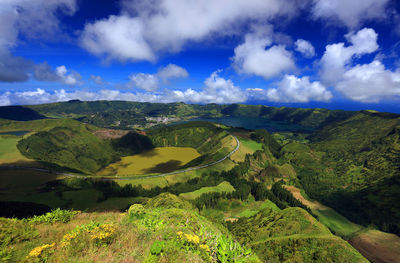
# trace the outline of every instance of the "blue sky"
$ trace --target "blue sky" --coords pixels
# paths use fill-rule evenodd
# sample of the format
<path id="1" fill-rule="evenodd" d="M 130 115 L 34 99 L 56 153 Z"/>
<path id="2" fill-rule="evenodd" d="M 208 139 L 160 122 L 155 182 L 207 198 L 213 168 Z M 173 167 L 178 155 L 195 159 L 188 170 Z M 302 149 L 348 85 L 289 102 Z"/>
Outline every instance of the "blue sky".
<path id="1" fill-rule="evenodd" d="M 189 103 L 244 103 L 276 106 L 319 107 L 334 109 L 373 109 L 383 111 L 400 112 L 400 2 L 393 0 L 310 0 L 306 1 L 254 0 L 121 0 L 117 1 L 99 0 L 95 1 L 77 0 L 1 0 L 0 5 L 0 105 L 16 105 L 44 103 L 74 99 L 89 100 L 124 100 L 158 102 L 183 101 Z"/>

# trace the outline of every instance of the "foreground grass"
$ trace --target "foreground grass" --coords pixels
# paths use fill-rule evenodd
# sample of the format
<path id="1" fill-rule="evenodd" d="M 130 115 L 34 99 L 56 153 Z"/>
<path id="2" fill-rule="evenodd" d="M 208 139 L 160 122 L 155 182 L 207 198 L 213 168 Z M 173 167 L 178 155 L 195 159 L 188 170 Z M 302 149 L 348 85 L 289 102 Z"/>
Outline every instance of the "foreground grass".
<path id="1" fill-rule="evenodd" d="M 1 261 L 18 262 L 234 262 L 260 262 L 256 255 L 250 250 L 243 247 L 234 241 L 226 228 L 214 224 L 198 214 L 191 204 L 169 194 L 163 194 L 148 201 L 145 206 L 137 205 L 132 206 L 127 213 L 65 213 L 58 210 L 44 217 L 40 217 L 33 220 L 20 220 L 0 218 L 0 257 Z"/>

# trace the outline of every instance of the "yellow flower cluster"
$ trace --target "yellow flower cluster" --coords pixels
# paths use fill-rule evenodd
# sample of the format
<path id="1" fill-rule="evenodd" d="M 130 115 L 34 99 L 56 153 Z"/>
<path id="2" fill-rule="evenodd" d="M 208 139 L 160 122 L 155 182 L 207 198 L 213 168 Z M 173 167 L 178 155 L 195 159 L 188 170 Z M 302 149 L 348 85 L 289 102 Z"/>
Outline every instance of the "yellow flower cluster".
<path id="1" fill-rule="evenodd" d="M 78 236 L 79 232 L 71 232 L 73 233 L 68 233 L 64 235 L 62 240 L 61 243 L 61 247 L 65 247 L 69 245 L 71 241 L 72 240 L 76 238 Z"/>
<path id="2" fill-rule="evenodd" d="M 51 243 L 53 244 L 47 244 L 37 247 L 30 251 L 30 252 L 27 257 L 28 258 L 35 257 L 39 257 L 42 253 L 45 250 L 49 248 L 51 248 L 55 246 L 55 243 Z"/>
<path id="3" fill-rule="evenodd" d="M 197 244 L 199 244 L 200 240 L 200 238 L 196 235 L 189 234 L 185 234 L 181 231 L 178 231 L 177 234 L 178 238 L 186 241 L 190 243 Z"/>
<path id="4" fill-rule="evenodd" d="M 185 234 L 185 239 L 190 243 L 199 244 L 200 240 L 198 236 L 197 235 Z"/>
<path id="5" fill-rule="evenodd" d="M 116 229 L 114 225 L 110 224 L 102 224 L 104 225 L 97 226 L 93 228 L 82 228 L 69 233 L 65 234 L 61 242 L 61 247 L 67 247 L 71 242 L 75 238 L 82 233 L 86 233 L 90 234 L 90 238 L 93 240 L 102 242 L 103 241 L 107 241 L 114 233 Z"/>
<path id="6" fill-rule="evenodd" d="M 200 242 L 200 237 L 194 234 L 185 234 L 181 231 L 178 231 L 177 234 L 178 239 L 179 239 L 185 242 L 185 245 L 194 245 L 193 249 L 194 248 L 196 249 L 200 248 L 209 258 L 210 256 L 211 250 L 209 246 L 207 244 L 203 244 L 203 242 Z"/>
<path id="7" fill-rule="evenodd" d="M 90 233 L 92 233 L 91 238 L 93 240 L 100 241 L 104 241 L 111 237 L 115 231 L 115 227 L 113 225 L 109 224 L 104 224 L 91 230 Z"/>
<path id="8" fill-rule="evenodd" d="M 201 249 L 208 253 L 212 252 L 211 251 L 208 245 L 206 244 L 201 244 L 200 247 Z"/>

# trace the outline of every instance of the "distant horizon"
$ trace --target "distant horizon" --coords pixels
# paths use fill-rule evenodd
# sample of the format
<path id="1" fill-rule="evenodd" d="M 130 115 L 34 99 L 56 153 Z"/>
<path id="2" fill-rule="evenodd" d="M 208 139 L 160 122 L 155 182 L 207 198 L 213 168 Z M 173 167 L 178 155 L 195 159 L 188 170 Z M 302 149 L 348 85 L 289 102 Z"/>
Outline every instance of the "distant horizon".
<path id="1" fill-rule="evenodd" d="M 45 104 L 62 103 L 66 103 L 72 101 L 89 102 L 104 101 L 113 102 L 120 101 L 124 102 L 147 103 L 158 103 L 165 104 L 182 103 L 190 105 L 205 105 L 209 104 L 226 105 L 240 104 L 241 105 L 252 105 L 257 106 L 274 107 L 278 108 L 283 107 L 293 108 L 314 109 L 339 110 L 348 111 L 365 111 L 370 110 L 374 111 L 391 113 L 400 114 L 400 105 L 371 104 L 364 104 L 360 103 L 356 104 L 355 103 L 349 104 L 301 104 L 286 104 L 270 103 L 269 105 L 254 101 L 255 102 L 241 103 L 198 103 L 176 102 L 149 102 L 137 101 L 115 100 L 83 100 L 76 99 L 72 100 L 44 103 L 32 104 L 20 104 L 1 106 L 0 107 L 17 106 L 32 106 Z"/>

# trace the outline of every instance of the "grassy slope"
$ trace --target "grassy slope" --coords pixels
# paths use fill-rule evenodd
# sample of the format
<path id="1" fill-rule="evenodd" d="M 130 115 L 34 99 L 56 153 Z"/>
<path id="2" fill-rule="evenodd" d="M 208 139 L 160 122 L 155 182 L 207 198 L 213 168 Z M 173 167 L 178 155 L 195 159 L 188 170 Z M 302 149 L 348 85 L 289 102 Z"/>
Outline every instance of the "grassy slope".
<path id="1" fill-rule="evenodd" d="M 114 150 L 110 142 L 96 137 L 91 129 L 84 125 L 74 127 L 57 127 L 45 132 L 39 132 L 27 138 L 20 141 L 18 145 L 19 150 L 26 156 L 30 158 L 61 166 L 66 167 L 87 173 L 92 173 L 98 170 L 104 166 L 118 159 L 118 155 Z"/>
<path id="2" fill-rule="evenodd" d="M 242 248 L 239 244 L 235 244 L 226 228 L 212 223 L 197 213 L 189 204 L 172 195 L 164 194 L 149 201 L 145 206 L 136 206 L 128 213 L 81 213 L 73 217 L 71 221 L 66 223 L 56 222 L 52 224 L 40 223 L 30 223 L 20 220 L 0 219 L 0 256 L 9 258 L 10 262 L 19 262 L 25 259 L 34 248 L 48 244 L 55 244 L 50 248 L 46 248 L 30 258 L 33 262 L 46 259 L 50 262 L 178 262 L 213 262 L 225 255 L 232 261 L 235 254 L 235 260 L 243 260 L 240 262 L 260 262 L 254 254 Z M 199 242 L 186 237 L 197 237 Z M 66 216 L 59 216 L 60 220 Z M 178 232 L 182 232 L 181 239 Z M 6 238 L 13 235 L 13 239 Z"/>
<path id="3" fill-rule="evenodd" d="M 400 189 L 400 174 L 398 168 L 400 164 L 400 115 L 380 113 L 361 112 L 344 121 L 329 125 L 324 128 L 311 137 L 312 143 L 308 145 L 297 143 L 289 143 L 283 147 L 281 162 L 289 162 L 295 166 L 297 174 L 303 187 L 311 197 L 322 201 L 353 221 L 364 225 L 375 224 L 382 230 L 396 233 L 400 233 L 400 211 L 398 190 Z"/>
<path id="4" fill-rule="evenodd" d="M 312 212 L 318 219 L 321 223 L 328 227 L 331 231 L 347 240 L 364 256 L 372 262 L 396 262 L 400 260 L 400 256 L 398 252 L 400 248 L 400 237 L 396 235 L 368 228 L 364 228 L 361 226 L 353 223 L 332 209 L 306 197 L 304 192 L 300 193 L 299 189 L 293 186 L 288 186 L 287 188 L 297 199 L 310 208 Z"/>
<path id="5" fill-rule="evenodd" d="M 225 181 L 216 186 L 210 187 L 203 187 L 198 190 L 192 192 L 184 193 L 180 194 L 179 197 L 180 197 L 187 200 L 193 200 L 202 195 L 203 194 L 207 193 L 218 192 L 222 193 L 223 192 L 230 193 L 234 191 L 235 190 L 233 186 L 228 182 Z"/>
<path id="6" fill-rule="evenodd" d="M 229 228 L 240 242 L 249 244 L 259 256 L 263 260 L 270 262 L 369 262 L 345 241 L 331 234 L 328 229 L 321 224 L 304 210 L 297 208 L 288 208 L 280 211 L 265 210 L 249 218 L 242 218 L 235 222 L 231 223 Z"/>

